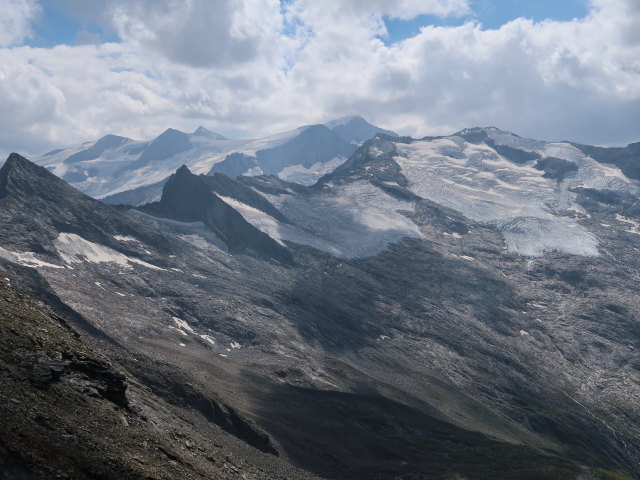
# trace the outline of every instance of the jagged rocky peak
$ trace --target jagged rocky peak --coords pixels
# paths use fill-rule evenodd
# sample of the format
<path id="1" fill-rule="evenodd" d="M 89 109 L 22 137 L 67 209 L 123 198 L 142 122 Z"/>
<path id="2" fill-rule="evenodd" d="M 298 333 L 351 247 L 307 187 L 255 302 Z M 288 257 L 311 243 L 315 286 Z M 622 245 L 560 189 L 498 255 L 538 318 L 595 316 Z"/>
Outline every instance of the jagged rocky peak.
<path id="1" fill-rule="evenodd" d="M 486 129 L 481 127 L 473 127 L 469 128 L 466 128 L 455 133 L 451 136 L 458 136 L 463 138 L 467 141 L 471 143 L 478 143 L 486 141 L 489 138 Z"/>
<path id="2" fill-rule="evenodd" d="M 177 169 L 174 175 L 178 176 L 182 176 L 193 175 L 192 173 L 187 166 L 183 164 L 182 166 Z"/>
<path id="3" fill-rule="evenodd" d="M 6 166 L 10 168 L 14 166 L 14 165 L 18 165 L 22 163 L 29 163 L 27 159 L 20 155 L 20 154 L 13 152 L 7 158 L 4 165 L 0 171 L 4 171 Z"/>
<path id="4" fill-rule="evenodd" d="M 348 183 L 359 180 L 366 180 L 376 184 L 384 185 L 385 182 L 392 182 L 402 186 L 406 186 L 406 181 L 393 157 L 397 152 L 396 141 L 406 143 L 407 139 L 402 137 L 392 138 L 384 134 L 375 134 L 377 135 L 360 146 L 348 160 L 333 171 L 320 179 L 314 188 L 324 188 L 330 184 L 339 184 Z"/>
<path id="5" fill-rule="evenodd" d="M 245 220 L 241 214 L 217 195 L 215 191 L 214 178 L 202 175 L 194 175 L 184 164 L 170 177 L 164 186 L 160 201 L 139 207 L 140 211 L 159 217 L 185 222 L 202 222 L 224 243 L 230 252 L 251 254 L 289 264 L 293 261 L 289 250 Z M 226 181 L 234 183 L 238 191 L 247 190 L 244 186 L 227 177 Z"/>
<path id="6" fill-rule="evenodd" d="M 27 168 L 42 168 L 31 162 L 23 156 L 17 153 L 13 152 L 8 157 L 2 170 L 4 170 L 7 166 L 9 169 L 18 167 Z"/>

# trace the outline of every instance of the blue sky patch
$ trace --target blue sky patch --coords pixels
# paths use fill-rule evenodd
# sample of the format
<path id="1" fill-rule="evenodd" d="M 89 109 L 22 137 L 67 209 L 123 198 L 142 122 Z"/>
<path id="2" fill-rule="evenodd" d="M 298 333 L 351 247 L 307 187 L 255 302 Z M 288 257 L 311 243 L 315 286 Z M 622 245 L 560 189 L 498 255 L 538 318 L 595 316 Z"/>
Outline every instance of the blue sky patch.
<path id="1" fill-rule="evenodd" d="M 385 44 L 390 45 L 414 36 L 419 33 L 421 27 L 428 26 L 458 26 L 470 21 L 477 21 L 481 23 L 484 29 L 496 29 L 512 20 L 522 17 L 536 21 L 548 19 L 563 21 L 569 21 L 575 18 L 584 18 L 588 13 L 589 9 L 588 0 L 471 0 L 472 14 L 459 17 L 440 18 L 432 15 L 421 15 L 410 20 L 406 20 L 384 17 L 384 21 L 388 32 L 387 36 L 380 38 Z"/>
<path id="2" fill-rule="evenodd" d="M 27 45 L 35 47 L 49 48 L 59 45 L 76 45 L 88 43 L 118 42 L 119 38 L 112 32 L 93 22 L 81 21 L 76 18 L 57 0 L 41 0 L 41 13 L 32 26 L 33 30 L 33 36 L 25 41 Z"/>

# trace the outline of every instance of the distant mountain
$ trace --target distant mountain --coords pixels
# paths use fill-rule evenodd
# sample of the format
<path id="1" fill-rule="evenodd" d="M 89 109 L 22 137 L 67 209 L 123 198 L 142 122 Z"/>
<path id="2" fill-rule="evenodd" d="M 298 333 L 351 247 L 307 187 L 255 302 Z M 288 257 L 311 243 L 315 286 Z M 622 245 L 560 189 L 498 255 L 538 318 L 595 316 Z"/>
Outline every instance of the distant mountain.
<path id="1" fill-rule="evenodd" d="M 121 205 L 138 206 L 154 202 L 159 201 L 161 197 L 163 188 L 168 180 L 168 178 L 158 182 L 106 196 L 100 200 L 104 203 L 114 205 Z"/>
<path id="2" fill-rule="evenodd" d="M 389 130 L 382 129 L 371 124 L 360 116 L 347 116 L 326 123 L 325 125 L 345 141 L 359 146 L 379 133 L 391 136 L 397 136 L 397 134 Z"/>
<path id="3" fill-rule="evenodd" d="M 193 146 L 190 141 L 190 136 L 177 130 L 169 128 L 145 147 L 137 161 L 126 168 L 135 168 L 140 167 L 152 162 L 161 161 L 191 149 Z"/>
<path id="4" fill-rule="evenodd" d="M 209 174 L 218 172 L 231 176 L 265 174 L 274 174 L 286 180 L 302 183 L 313 183 L 321 174 L 326 165 L 330 165 L 334 168 L 348 158 L 358 146 L 349 143 L 324 125 L 313 125 L 301 128 L 299 134 L 278 145 L 258 150 L 253 154 L 240 152 L 231 154 L 221 162 L 215 164 Z"/>
<path id="5" fill-rule="evenodd" d="M 310 184 L 346 160 L 358 145 L 378 132 L 387 132 L 371 125 L 359 116 L 328 123 L 332 126 L 316 125 L 303 127 L 261 139 L 233 140 L 200 126 L 191 134 L 170 128 L 151 141 L 141 142 L 114 135 L 108 135 L 95 142 L 90 142 L 75 148 L 54 150 L 32 160 L 51 171 L 85 193 L 96 198 L 106 198 L 108 203 L 130 203 L 138 199 L 146 200 L 159 198 L 163 182 L 183 164 L 198 174 L 218 171 L 233 176 L 241 175 L 276 174 L 285 179 Z M 122 197 L 121 193 L 139 189 L 140 193 L 133 192 Z"/>
<path id="6" fill-rule="evenodd" d="M 127 143 L 131 142 L 131 140 L 124 137 L 113 135 L 107 135 L 96 142 L 89 147 L 76 153 L 71 155 L 64 160 L 64 163 L 72 164 L 88 160 L 94 160 L 100 157 L 106 151 L 116 149 Z M 53 151 L 45 155 L 51 155 L 62 151 Z"/>
<path id="7" fill-rule="evenodd" d="M 208 171 L 212 163 L 221 160 L 227 151 L 251 142 L 243 140 L 232 140 L 208 130 L 200 126 L 194 133 L 189 134 L 170 128 L 154 139 L 148 142 L 137 141 L 109 134 L 95 142 L 84 144 L 76 148 L 55 150 L 33 160 L 89 195 L 99 198 L 140 187 L 144 187 L 165 181 L 180 165 L 185 164 L 196 168 L 201 164 L 200 170 Z"/>
<path id="8" fill-rule="evenodd" d="M 228 138 L 224 136 L 207 129 L 203 126 L 199 126 L 193 133 L 192 135 L 195 136 L 205 137 L 212 138 L 218 140 L 225 140 Z"/>

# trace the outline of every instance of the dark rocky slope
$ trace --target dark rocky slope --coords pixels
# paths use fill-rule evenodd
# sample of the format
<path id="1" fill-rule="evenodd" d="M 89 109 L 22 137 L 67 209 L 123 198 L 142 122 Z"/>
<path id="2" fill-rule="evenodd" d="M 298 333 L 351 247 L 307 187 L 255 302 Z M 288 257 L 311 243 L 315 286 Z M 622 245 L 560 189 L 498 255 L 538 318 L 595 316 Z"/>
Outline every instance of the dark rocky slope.
<path id="1" fill-rule="evenodd" d="M 135 233 L 142 241 L 165 253 L 169 247 L 164 238 L 157 232 L 137 221 L 123 216 L 115 209 L 89 197 L 76 190 L 44 168 L 36 165 L 15 153 L 10 155 L 0 171 L 0 223 L 12 227 L 0 229 L 0 244 L 13 246 L 17 250 L 41 253 L 57 256 L 53 242 L 60 232 L 79 234 L 88 240 L 119 250 L 128 251 L 125 247 L 114 239 L 114 235 L 130 235 Z"/>
<path id="2" fill-rule="evenodd" d="M 0 478 L 11 480 L 57 478 L 84 479 L 226 479 L 242 477 L 259 479 L 313 478 L 276 460 L 272 455 L 260 454 L 223 433 L 215 424 L 221 424 L 225 430 L 244 429 L 235 436 L 259 435 L 251 425 L 227 407 L 213 402 L 217 417 L 213 419 L 199 413 L 191 398 L 185 394 L 182 406 L 172 406 L 120 367 L 107 360 L 90 345 L 95 339 L 79 334 L 64 317 L 28 291 L 38 287 L 25 278 L 34 276 L 23 268 L 0 261 L 0 338 Z M 269 439 L 262 434 L 262 444 Z M 227 428 L 225 422 L 231 422 L 232 426 Z"/>

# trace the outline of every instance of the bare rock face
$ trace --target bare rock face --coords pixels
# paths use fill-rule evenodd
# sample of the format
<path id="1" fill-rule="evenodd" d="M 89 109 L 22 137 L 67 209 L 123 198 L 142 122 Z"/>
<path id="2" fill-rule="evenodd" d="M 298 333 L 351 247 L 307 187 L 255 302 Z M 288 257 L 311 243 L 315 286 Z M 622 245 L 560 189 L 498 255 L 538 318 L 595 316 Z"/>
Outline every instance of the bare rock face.
<path id="1" fill-rule="evenodd" d="M 183 222 L 202 222 L 216 234 L 225 244 L 231 252 L 254 252 L 266 258 L 272 258 L 285 263 L 291 263 L 292 258 L 287 249 L 249 223 L 235 210 L 217 196 L 208 185 L 207 179 L 192 174 L 186 166 L 182 166 L 165 184 L 161 201 L 140 208 L 145 212 Z"/>
<path id="2" fill-rule="evenodd" d="M 89 240 L 118 249 L 122 248 L 121 244 L 114 240 L 113 235 L 125 235 L 134 231 L 147 242 L 162 250 L 168 247 L 161 235 L 132 219 L 123 216 L 113 208 L 83 194 L 45 169 L 14 153 L 10 155 L 0 172 L 0 222 L 4 227 L 0 232 L 0 242 L 6 245 L 12 245 L 23 251 L 27 251 L 57 255 L 53 242 L 61 232 L 77 234 Z"/>

